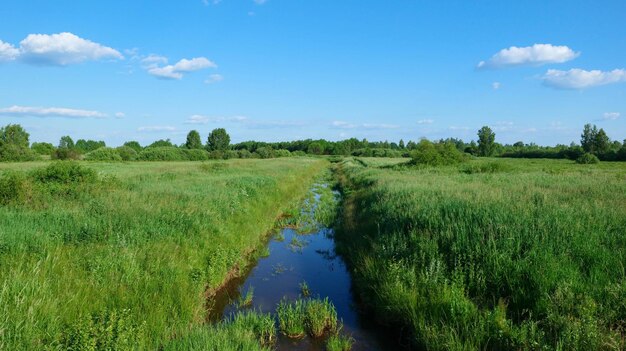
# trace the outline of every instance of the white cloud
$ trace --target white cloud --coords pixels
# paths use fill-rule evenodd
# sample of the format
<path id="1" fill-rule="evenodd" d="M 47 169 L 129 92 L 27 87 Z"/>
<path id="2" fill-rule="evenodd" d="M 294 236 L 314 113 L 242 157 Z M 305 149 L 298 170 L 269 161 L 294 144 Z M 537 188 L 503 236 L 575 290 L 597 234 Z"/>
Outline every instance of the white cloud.
<path id="1" fill-rule="evenodd" d="M 208 116 L 200 115 L 196 114 L 189 117 L 185 122 L 185 124 L 204 124 L 222 122 L 228 122 L 241 123 L 249 120 L 244 116 L 230 116 L 226 117 L 222 116 Z"/>
<path id="2" fill-rule="evenodd" d="M 0 40 L 0 62 L 11 61 L 15 60 L 19 55 L 19 50 L 17 49 L 12 45 L 8 43 L 2 42 L 4 41 Z"/>
<path id="3" fill-rule="evenodd" d="M 148 73 L 162 79 L 182 79 L 184 73 L 192 72 L 208 68 L 217 68 L 216 64 L 204 57 L 200 57 L 189 59 L 182 59 L 173 65 L 160 66 L 163 64 L 167 64 L 167 58 L 156 55 L 151 55 L 142 60 L 143 67 L 148 70 Z"/>
<path id="4" fill-rule="evenodd" d="M 541 65 L 551 63 L 562 63 L 572 60 L 581 54 L 574 51 L 566 46 L 554 46 L 550 44 L 534 44 L 533 46 L 523 47 L 517 47 L 513 46 L 507 49 L 503 49 L 494 55 L 487 61 L 482 61 L 478 64 L 478 68 L 494 68 L 514 66 L 525 65 Z"/>
<path id="5" fill-rule="evenodd" d="M 354 124 L 343 121 L 334 121 L 330 123 L 332 128 L 339 129 L 392 129 L 399 128 L 399 125 L 385 124 L 366 123 L 360 124 Z"/>
<path id="6" fill-rule="evenodd" d="M 97 111 L 74 109 L 67 108 L 49 107 L 46 108 L 42 107 L 31 107 L 14 105 L 10 107 L 0 109 L 0 115 L 11 116 L 24 116 L 47 117 L 85 118 L 101 118 L 106 117 L 106 114 Z"/>
<path id="7" fill-rule="evenodd" d="M 137 131 L 142 132 L 171 132 L 176 131 L 176 128 L 172 126 L 142 126 L 137 129 Z"/>
<path id="8" fill-rule="evenodd" d="M 45 34 L 30 34 L 25 39 L 20 42 L 19 53 L 19 59 L 26 63 L 46 65 L 64 65 L 107 59 L 124 59 L 123 55 L 115 49 L 81 38 L 69 32 L 49 35 Z"/>
<path id="9" fill-rule="evenodd" d="M 417 120 L 417 124 L 433 124 L 434 122 L 434 120 L 432 119 L 423 119 L 418 121 Z"/>
<path id="10" fill-rule="evenodd" d="M 171 65 L 167 65 L 169 66 L 161 67 L 155 67 L 148 69 L 148 73 L 158 78 L 165 79 L 174 79 L 178 80 L 182 79 L 183 75 L 182 73 L 174 71 L 174 67 Z"/>
<path id="11" fill-rule="evenodd" d="M 602 120 L 616 120 L 620 118 L 621 114 L 618 112 L 607 112 L 603 114 L 603 116 Z"/>
<path id="12" fill-rule="evenodd" d="M 125 117 L 125 113 L 121 112 L 116 112 L 115 115 L 115 117 L 119 119 L 119 118 L 123 118 Z"/>
<path id="13" fill-rule="evenodd" d="M 544 85 L 550 87 L 558 89 L 583 89 L 591 87 L 617 83 L 626 81 L 626 70 L 622 69 L 617 69 L 610 71 L 593 70 L 589 71 L 580 69 L 573 69 L 565 71 L 551 69 L 542 77 Z"/>
<path id="14" fill-rule="evenodd" d="M 451 126 L 447 129 L 454 131 L 469 131 L 470 129 L 469 127 L 463 126 Z"/>
<path id="15" fill-rule="evenodd" d="M 205 81 L 205 83 L 210 84 L 219 82 L 223 80 L 224 78 L 222 75 L 218 74 L 211 74 Z"/>
<path id="16" fill-rule="evenodd" d="M 151 54 L 141 59 L 141 64 L 144 69 L 147 69 L 157 67 L 160 65 L 164 65 L 168 63 L 168 59 L 166 57 L 154 54 Z"/>
<path id="17" fill-rule="evenodd" d="M 501 87 L 501 83 L 499 82 L 493 82 L 492 84 L 492 88 L 495 90 L 499 90 Z"/>

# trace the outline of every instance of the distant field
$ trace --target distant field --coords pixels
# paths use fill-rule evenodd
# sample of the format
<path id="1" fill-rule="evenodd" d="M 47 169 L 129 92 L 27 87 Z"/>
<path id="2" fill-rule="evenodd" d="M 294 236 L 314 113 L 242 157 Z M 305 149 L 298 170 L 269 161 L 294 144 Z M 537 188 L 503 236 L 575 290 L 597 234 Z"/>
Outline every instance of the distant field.
<path id="1" fill-rule="evenodd" d="M 281 212 L 302 198 L 316 175 L 326 167 L 327 162 L 319 159 L 288 159 L 197 162 L 107 163 L 79 162 L 81 168 L 95 169 L 96 177 L 62 169 L 42 172 L 49 162 L 0 164 L 0 277 L 0 350 L 65 349 L 69 347 L 96 348 L 105 340 L 119 349 L 132 348 L 155 349 L 165 341 L 184 334 L 191 326 L 202 322 L 206 316 L 206 291 L 217 287 L 224 281 L 231 269 L 246 263 L 246 254 L 259 245 Z"/>
<path id="2" fill-rule="evenodd" d="M 454 166 L 414 168 L 400 166 L 390 167 L 384 160 L 350 159 L 340 164 L 337 171 L 349 200 L 345 207 L 344 229 L 338 239 L 353 268 L 356 289 L 378 318 L 394 326 L 415 345 L 431 350 L 508 349 L 589 350 L 601 349 L 623 349 L 626 323 L 626 163 L 603 163 L 596 165 L 578 165 L 571 161 L 544 160 L 482 159 Z"/>

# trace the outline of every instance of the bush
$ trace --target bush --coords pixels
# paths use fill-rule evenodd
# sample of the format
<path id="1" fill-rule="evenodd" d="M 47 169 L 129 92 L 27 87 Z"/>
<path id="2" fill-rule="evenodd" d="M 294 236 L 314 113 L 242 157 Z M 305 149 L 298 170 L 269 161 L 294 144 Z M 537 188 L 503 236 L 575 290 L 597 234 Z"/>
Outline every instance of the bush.
<path id="1" fill-rule="evenodd" d="M 13 172 L 8 172 L 0 176 L 0 205 L 5 205 L 17 202 L 23 202 L 28 197 L 29 187 L 28 181 L 23 173 Z"/>
<path id="2" fill-rule="evenodd" d="M 149 147 L 141 151 L 138 155 L 137 159 L 144 161 L 180 161 L 187 160 L 187 156 L 183 150 L 175 147 L 169 147 Z"/>
<path id="3" fill-rule="evenodd" d="M 138 154 L 134 149 L 128 146 L 122 146 L 115 148 L 116 151 L 120 156 L 123 161 L 132 161 L 136 159 Z"/>
<path id="4" fill-rule="evenodd" d="M 239 158 L 244 159 L 252 158 L 252 154 L 249 150 L 245 149 L 242 149 L 237 151 L 238 155 Z"/>
<path id="5" fill-rule="evenodd" d="M 454 144 L 450 143 L 439 143 L 435 144 L 427 140 L 422 140 L 417 146 L 416 150 L 411 154 L 412 158 L 412 163 L 418 165 L 423 165 L 436 166 L 456 164 L 467 160 L 467 156 L 456 148 Z"/>
<path id="6" fill-rule="evenodd" d="M 78 151 L 72 148 L 57 148 L 52 154 L 52 159 L 55 160 L 76 160 L 80 159 L 80 155 Z"/>
<path id="7" fill-rule="evenodd" d="M 205 161 L 209 159 L 209 154 L 206 150 L 198 149 L 182 149 L 183 153 L 185 156 L 187 160 L 194 161 Z"/>
<path id="8" fill-rule="evenodd" d="M 600 162 L 600 161 L 596 155 L 589 153 L 585 153 L 577 159 L 576 158 L 576 163 L 581 164 L 596 164 Z"/>
<path id="9" fill-rule="evenodd" d="M 32 176 L 36 181 L 43 183 L 61 183 L 65 184 L 78 183 L 87 183 L 94 182 L 97 178 L 97 174 L 93 169 L 81 166 L 78 162 L 68 161 L 66 162 L 54 162 L 46 167 L 33 171 Z"/>
<path id="10" fill-rule="evenodd" d="M 36 159 L 37 155 L 31 149 L 14 144 L 4 144 L 0 146 L 0 161 L 8 162 L 27 161 L 31 161 Z"/>
<path id="11" fill-rule="evenodd" d="M 55 151 L 55 147 L 51 143 L 41 142 L 33 142 L 30 149 L 40 155 L 50 155 Z"/>
<path id="12" fill-rule="evenodd" d="M 255 153 L 257 154 L 259 158 L 266 159 L 275 157 L 274 156 L 274 151 L 272 148 L 268 147 L 261 147 L 257 149 L 256 149 Z"/>
<path id="13" fill-rule="evenodd" d="M 276 150 L 274 154 L 275 157 L 291 157 L 291 153 L 289 150 L 283 149 L 278 149 L 280 150 Z"/>
<path id="14" fill-rule="evenodd" d="M 293 156 L 305 156 L 307 155 L 306 152 L 299 150 L 295 151 L 294 151 L 290 154 Z"/>
<path id="15" fill-rule="evenodd" d="M 116 150 L 112 148 L 108 147 L 102 147 L 90 152 L 85 155 L 85 160 L 94 161 L 122 161 L 122 158 Z"/>
<path id="16" fill-rule="evenodd" d="M 232 159 L 239 158 L 239 154 L 237 151 L 233 150 L 226 150 L 224 153 L 223 158 L 226 159 Z"/>

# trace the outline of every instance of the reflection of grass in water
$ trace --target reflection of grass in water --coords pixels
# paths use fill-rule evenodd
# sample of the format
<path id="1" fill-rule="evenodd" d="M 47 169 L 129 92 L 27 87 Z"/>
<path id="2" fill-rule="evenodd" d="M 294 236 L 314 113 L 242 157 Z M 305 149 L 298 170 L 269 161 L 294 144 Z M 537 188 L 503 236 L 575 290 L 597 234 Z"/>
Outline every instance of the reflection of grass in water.
<path id="1" fill-rule="evenodd" d="M 299 240 L 297 236 L 293 236 L 289 244 L 289 249 L 292 251 L 302 251 L 302 250 L 309 242 L 305 240 L 300 239 Z"/>
<path id="2" fill-rule="evenodd" d="M 288 270 L 287 269 L 282 263 L 277 263 L 277 264 L 272 266 L 272 274 L 273 276 L 282 274 L 283 273 Z"/>
<path id="3" fill-rule="evenodd" d="M 300 289 L 302 297 L 308 297 L 312 294 L 311 293 L 310 289 L 306 281 L 303 281 L 303 282 L 299 284 Z"/>
<path id="4" fill-rule="evenodd" d="M 283 242 L 285 239 L 284 233 L 281 231 L 278 233 L 277 233 L 274 239 L 279 242 Z"/>

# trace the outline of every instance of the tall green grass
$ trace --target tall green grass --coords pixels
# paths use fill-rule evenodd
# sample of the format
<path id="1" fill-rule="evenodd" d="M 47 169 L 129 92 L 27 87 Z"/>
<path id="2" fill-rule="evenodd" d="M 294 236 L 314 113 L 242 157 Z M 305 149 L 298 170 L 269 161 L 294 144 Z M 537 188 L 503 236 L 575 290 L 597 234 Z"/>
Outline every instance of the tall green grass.
<path id="1" fill-rule="evenodd" d="M 56 349 L 101 349 L 109 346 L 123 348 L 156 349 L 170 340 L 183 337 L 196 325 L 202 324 L 206 318 L 207 295 L 247 263 L 247 255 L 260 244 L 282 211 L 303 198 L 314 179 L 326 165 L 325 161 L 308 159 L 214 161 L 206 163 L 178 162 L 132 163 L 82 163 L 72 171 L 72 167 L 49 171 L 48 163 L 4 164 L 0 165 L 0 187 L 24 189 L 16 198 L 0 190 L 0 349 L 15 350 Z"/>
<path id="2" fill-rule="evenodd" d="M 344 210 L 344 229 L 337 234 L 339 249 L 349 260 L 357 290 L 378 319 L 409 332 L 411 344 L 431 350 L 510 349 L 582 350 L 623 349 L 626 318 L 626 166 L 619 163 L 582 166 L 570 161 L 538 160 L 476 160 L 460 166 L 418 168 L 370 166 L 364 162 L 346 161 L 338 167 L 338 174 L 348 198 Z"/>

